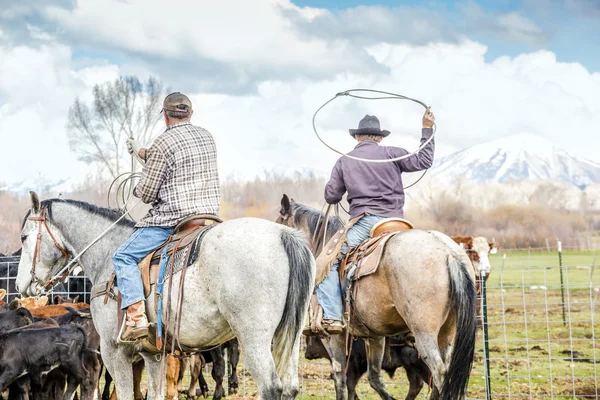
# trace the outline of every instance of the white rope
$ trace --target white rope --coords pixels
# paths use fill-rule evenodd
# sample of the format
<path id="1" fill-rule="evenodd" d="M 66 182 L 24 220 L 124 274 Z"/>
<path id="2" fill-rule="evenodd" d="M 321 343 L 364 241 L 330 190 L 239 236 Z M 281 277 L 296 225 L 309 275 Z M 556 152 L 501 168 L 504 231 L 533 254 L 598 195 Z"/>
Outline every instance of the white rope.
<path id="1" fill-rule="evenodd" d="M 384 163 L 401 161 L 418 153 L 431 142 L 436 132 L 437 125 L 434 122 L 433 127 L 433 134 L 416 150 L 414 152 L 405 154 L 405 155 L 390 159 L 367 159 L 349 155 L 348 153 L 344 153 L 331 146 L 321 138 L 316 127 L 316 116 L 324 107 L 339 97 L 344 96 L 348 96 L 361 99 L 373 100 L 392 99 L 409 100 L 421 105 L 427 109 L 428 107 L 426 104 L 418 100 L 401 95 L 382 91 L 367 89 L 353 89 L 338 93 L 332 98 L 320 107 L 314 114 L 312 120 L 313 129 L 318 139 L 327 147 L 333 151 L 343 156 L 360 161 L 374 163 Z M 373 92 L 388 95 L 381 97 L 368 97 L 353 95 L 352 92 Z"/>

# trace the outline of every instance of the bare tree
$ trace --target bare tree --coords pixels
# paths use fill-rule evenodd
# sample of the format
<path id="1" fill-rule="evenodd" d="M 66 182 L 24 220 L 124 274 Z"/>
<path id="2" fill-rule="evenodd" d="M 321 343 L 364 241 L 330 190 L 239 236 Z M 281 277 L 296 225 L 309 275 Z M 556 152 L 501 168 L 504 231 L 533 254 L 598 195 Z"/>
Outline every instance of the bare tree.
<path id="1" fill-rule="evenodd" d="M 69 111 L 67 127 L 71 149 L 77 153 L 80 160 L 88 162 L 96 162 L 103 166 L 113 178 L 130 168 L 127 163 L 128 157 L 125 141 L 128 137 L 132 137 L 144 144 L 148 144 L 159 119 L 157 115 L 164 91 L 162 82 L 150 76 L 144 83 L 134 76 L 126 76 L 118 79 L 94 86 L 92 103 L 88 104 L 77 98 Z"/>

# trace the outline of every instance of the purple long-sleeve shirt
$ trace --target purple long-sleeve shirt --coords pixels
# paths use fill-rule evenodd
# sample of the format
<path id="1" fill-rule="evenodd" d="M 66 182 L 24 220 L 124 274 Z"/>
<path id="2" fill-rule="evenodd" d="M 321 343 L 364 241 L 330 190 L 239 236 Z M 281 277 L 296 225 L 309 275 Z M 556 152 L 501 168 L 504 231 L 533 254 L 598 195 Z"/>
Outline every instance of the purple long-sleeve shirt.
<path id="1" fill-rule="evenodd" d="M 385 217 L 403 217 L 403 210 L 405 198 L 401 174 L 405 172 L 412 172 L 424 170 L 430 168 L 433 162 L 435 145 L 433 138 L 420 152 L 397 162 L 381 163 L 372 163 L 356 160 L 343 156 L 336 162 L 329 181 L 325 189 L 325 200 L 330 204 L 338 203 L 342 198 L 345 192 L 349 192 L 347 198 L 350 205 L 350 214 L 351 219 L 364 213 Z M 362 141 L 348 155 L 369 159 L 390 159 L 405 155 L 409 152 L 402 148 L 382 146 L 372 141 Z M 422 144 L 433 134 L 432 128 L 422 128 Z"/>

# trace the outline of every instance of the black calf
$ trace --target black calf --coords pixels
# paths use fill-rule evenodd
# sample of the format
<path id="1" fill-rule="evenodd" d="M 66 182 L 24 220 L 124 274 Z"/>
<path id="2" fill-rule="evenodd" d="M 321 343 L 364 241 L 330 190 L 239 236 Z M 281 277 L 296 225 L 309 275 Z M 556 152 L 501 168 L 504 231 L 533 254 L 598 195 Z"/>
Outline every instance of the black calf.
<path id="1" fill-rule="evenodd" d="M 68 376 L 68 387 L 64 398 L 71 398 L 77 387 L 81 385 L 81 399 L 85 400 L 93 398 L 93 385 L 89 373 L 84 365 L 84 359 L 88 351 L 86 334 L 83 328 L 73 324 L 62 327 L 32 330 L 17 331 L 0 335 L 0 392 L 4 391 L 8 386 L 27 371 L 30 377 L 32 391 L 39 394 L 42 389 L 42 376 L 57 367 Z"/>
<path id="2" fill-rule="evenodd" d="M 386 338 L 386 353 L 383 360 L 382 369 L 392 378 L 398 368 L 403 367 L 406 371 L 410 386 L 409 392 L 406 397 L 406 400 L 414 400 L 418 395 L 424 383 L 429 381 L 429 370 L 425 363 L 420 359 L 416 349 L 406 345 L 406 334 L 401 336 Z M 359 338 L 354 342 L 351 356 L 349 360 L 348 373 L 346 379 L 349 400 L 358 400 L 356 393 L 356 387 L 360 379 L 368 371 L 368 364 L 364 340 Z M 306 340 L 307 345 L 305 353 L 305 358 L 309 360 L 323 358 L 330 360 L 330 357 L 321 340 L 315 337 L 307 337 Z"/>

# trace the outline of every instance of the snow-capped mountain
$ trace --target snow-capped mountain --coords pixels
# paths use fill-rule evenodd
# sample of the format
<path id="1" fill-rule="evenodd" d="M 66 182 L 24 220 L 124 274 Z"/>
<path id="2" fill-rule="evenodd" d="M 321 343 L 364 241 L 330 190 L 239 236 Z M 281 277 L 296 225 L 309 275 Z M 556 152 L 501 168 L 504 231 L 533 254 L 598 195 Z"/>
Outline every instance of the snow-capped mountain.
<path id="1" fill-rule="evenodd" d="M 18 194 L 26 194 L 30 191 L 35 191 L 39 193 L 50 194 L 54 196 L 57 196 L 62 193 L 68 193 L 72 191 L 74 182 L 70 179 L 49 180 L 42 177 L 35 177 L 27 180 L 4 185 L 0 185 L 0 191 L 6 191 Z"/>
<path id="2" fill-rule="evenodd" d="M 600 183 L 600 164 L 587 160 L 574 157 L 550 141 L 540 136 L 529 134 L 518 134 L 476 145 L 442 158 L 435 162 L 431 172 L 436 177 L 447 178 L 464 177 L 475 182 L 491 182 L 502 183 L 515 180 L 547 180 L 567 182 L 582 188 L 593 183 Z"/>

